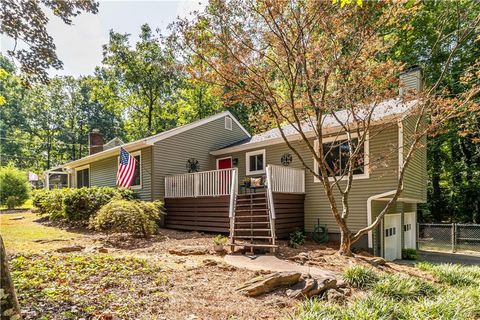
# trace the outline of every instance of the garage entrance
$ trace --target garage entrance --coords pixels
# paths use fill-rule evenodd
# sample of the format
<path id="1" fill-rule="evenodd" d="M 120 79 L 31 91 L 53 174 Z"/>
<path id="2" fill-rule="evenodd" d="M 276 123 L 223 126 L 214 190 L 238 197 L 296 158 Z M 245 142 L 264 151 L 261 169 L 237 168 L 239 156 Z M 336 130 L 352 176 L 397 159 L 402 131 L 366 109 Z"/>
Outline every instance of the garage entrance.
<path id="1" fill-rule="evenodd" d="M 401 232 L 402 228 L 401 221 L 401 214 L 388 214 L 384 216 L 384 232 L 383 230 L 384 238 L 384 256 L 386 260 L 391 261 L 397 259 L 401 259 Z"/>
<path id="2" fill-rule="evenodd" d="M 403 227 L 404 235 L 404 248 L 407 249 L 416 249 L 416 213 L 414 212 L 405 212 L 404 215 L 404 223 Z"/>

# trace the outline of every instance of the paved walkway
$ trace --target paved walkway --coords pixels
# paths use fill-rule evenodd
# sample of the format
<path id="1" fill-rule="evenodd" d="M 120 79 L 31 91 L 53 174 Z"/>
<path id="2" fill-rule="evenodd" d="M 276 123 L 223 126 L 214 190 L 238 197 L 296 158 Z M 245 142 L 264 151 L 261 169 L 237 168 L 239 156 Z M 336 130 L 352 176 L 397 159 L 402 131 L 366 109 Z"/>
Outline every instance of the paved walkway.
<path id="1" fill-rule="evenodd" d="M 480 255 L 475 255 L 456 253 L 449 253 L 429 251 L 419 251 L 419 260 L 424 260 L 429 262 L 438 263 L 448 263 L 466 265 L 471 265 L 480 266 Z"/>
<path id="2" fill-rule="evenodd" d="M 305 266 L 299 265 L 290 261 L 282 260 L 272 255 L 247 255 L 235 254 L 233 255 L 226 255 L 224 258 L 225 262 L 238 268 L 243 268 L 255 271 L 266 270 L 275 272 L 288 271 L 296 271 L 301 273 L 319 277 L 332 277 L 337 278 L 340 276 L 331 271 L 329 271 L 313 266 Z"/>

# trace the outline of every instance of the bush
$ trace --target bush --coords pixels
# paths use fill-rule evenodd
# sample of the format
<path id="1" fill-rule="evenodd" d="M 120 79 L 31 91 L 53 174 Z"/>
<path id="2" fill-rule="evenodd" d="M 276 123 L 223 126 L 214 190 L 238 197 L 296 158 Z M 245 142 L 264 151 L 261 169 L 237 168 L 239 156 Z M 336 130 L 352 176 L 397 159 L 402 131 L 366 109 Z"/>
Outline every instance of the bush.
<path id="1" fill-rule="evenodd" d="M 29 197 L 31 188 L 28 182 L 27 174 L 10 165 L 0 168 L 0 204 L 5 205 L 10 209 L 12 209 L 25 203 L 25 202 Z"/>
<path id="2" fill-rule="evenodd" d="M 35 190 L 33 194 L 33 198 L 32 202 L 33 206 L 37 208 L 37 213 L 41 215 L 48 215 L 50 220 L 65 219 L 64 201 L 65 195 L 74 189 L 70 189 L 66 188 L 64 189 L 57 189 L 47 190 L 45 189 Z"/>
<path id="3" fill-rule="evenodd" d="M 305 242 L 305 237 L 304 232 L 298 229 L 291 233 L 290 232 L 289 246 L 293 248 L 296 248 L 304 244 Z"/>
<path id="4" fill-rule="evenodd" d="M 213 241 L 214 245 L 225 245 L 228 241 L 229 238 L 223 235 L 219 234 L 213 238 Z"/>
<path id="5" fill-rule="evenodd" d="M 122 189 L 118 189 L 110 187 L 90 187 L 88 188 L 71 189 L 72 191 L 66 194 L 63 201 L 64 202 L 65 216 L 69 221 L 88 221 L 90 217 L 94 215 L 100 208 L 114 198 L 127 200 L 131 200 L 134 198 L 132 190 Z"/>
<path id="6" fill-rule="evenodd" d="M 417 250 L 413 249 L 403 249 L 402 252 L 402 259 L 409 260 L 417 260 L 418 256 Z"/>
<path id="7" fill-rule="evenodd" d="M 360 288 L 367 288 L 372 287 L 374 283 L 378 281 L 378 277 L 376 273 L 370 268 L 366 268 L 362 266 L 358 265 L 353 265 L 344 270 L 342 277 L 346 283 L 353 287 Z"/>
<path id="8" fill-rule="evenodd" d="M 120 232 L 124 232 L 136 235 L 141 235 L 145 237 L 155 233 L 158 228 L 157 222 L 160 218 L 161 214 L 161 202 L 151 202 L 131 201 L 116 199 L 114 199 L 99 210 L 97 214 L 90 219 L 90 227 L 98 231 Z"/>
<path id="9" fill-rule="evenodd" d="M 397 275 L 386 275 L 379 281 L 374 285 L 374 291 L 379 294 L 398 300 L 405 299 L 418 299 L 422 297 L 430 297 L 434 295 L 437 291 L 433 284 L 429 283 L 417 278 Z"/>

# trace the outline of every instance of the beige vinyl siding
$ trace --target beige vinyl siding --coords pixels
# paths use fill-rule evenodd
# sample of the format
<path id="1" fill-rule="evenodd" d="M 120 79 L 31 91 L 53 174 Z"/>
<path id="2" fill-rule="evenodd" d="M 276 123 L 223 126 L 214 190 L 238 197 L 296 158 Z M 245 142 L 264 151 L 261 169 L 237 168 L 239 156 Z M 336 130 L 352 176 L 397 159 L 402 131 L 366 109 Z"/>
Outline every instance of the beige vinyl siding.
<path id="1" fill-rule="evenodd" d="M 401 197 L 418 200 L 420 202 L 426 202 L 427 192 L 427 170 L 426 139 L 424 136 L 420 143 L 420 148 L 416 150 L 406 168 L 404 180 L 404 191 Z M 409 147 L 411 143 L 412 134 L 415 130 L 416 120 L 418 118 L 410 116 L 403 121 L 404 145 L 404 155 L 408 154 Z"/>
<path id="2" fill-rule="evenodd" d="M 90 163 L 90 186 L 116 186 L 116 177 L 118 165 L 118 156 L 115 156 Z M 140 150 L 141 151 L 142 187 L 139 189 L 132 189 L 142 200 L 151 200 L 151 171 L 152 173 L 151 163 L 152 147 L 148 147 Z M 130 152 L 133 153 L 138 150 Z"/>
<path id="3" fill-rule="evenodd" d="M 165 193 L 164 186 L 165 175 L 169 175 L 187 173 L 186 163 L 189 158 L 194 158 L 199 161 L 200 171 L 204 171 L 216 169 L 215 157 L 211 156 L 208 152 L 225 147 L 242 140 L 248 138 L 247 134 L 232 120 L 232 130 L 225 129 L 225 117 L 220 118 L 158 142 L 154 144 L 153 149 L 154 168 L 153 191 L 153 199 L 162 199 Z"/>
<path id="4" fill-rule="evenodd" d="M 371 130 L 369 134 L 369 155 L 371 163 L 370 178 L 354 180 L 349 199 L 351 213 L 348 219 L 349 226 L 355 231 L 367 225 L 367 199 L 371 196 L 393 190 L 398 180 L 398 148 L 397 144 L 398 128 L 397 123 L 391 123 Z M 329 232 L 338 232 L 338 228 L 330 210 L 330 206 L 321 183 L 314 181 L 314 176 L 306 171 L 305 225 L 305 230 L 311 231 L 319 218 L 321 224 L 327 224 Z M 281 156 L 285 153 L 290 153 L 294 157 L 290 167 L 297 168 L 303 168 L 302 163 L 284 143 L 280 143 L 262 148 L 251 149 L 250 151 L 266 149 L 266 164 L 281 165 Z M 239 180 L 241 184 L 245 176 L 246 168 L 245 151 L 227 154 L 238 159 Z M 313 167 L 314 159 L 307 147 L 301 141 L 291 142 L 309 165 Z M 341 207 L 341 199 L 336 193 L 337 206 Z M 226 157 L 226 154 L 216 158 Z"/>

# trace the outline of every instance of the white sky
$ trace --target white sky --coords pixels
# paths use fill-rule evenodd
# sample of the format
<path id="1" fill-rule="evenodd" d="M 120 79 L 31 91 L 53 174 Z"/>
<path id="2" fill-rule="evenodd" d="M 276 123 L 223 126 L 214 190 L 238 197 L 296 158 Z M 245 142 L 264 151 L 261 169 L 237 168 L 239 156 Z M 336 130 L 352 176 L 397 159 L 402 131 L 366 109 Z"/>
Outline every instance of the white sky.
<path id="1" fill-rule="evenodd" d="M 96 66 L 101 65 L 102 55 L 102 46 L 108 42 L 110 28 L 117 32 L 131 34 L 131 42 L 136 41 L 142 24 L 148 23 L 152 29 L 160 28 L 165 35 L 168 25 L 175 20 L 177 16 L 186 17 L 190 11 L 202 9 L 207 0 L 181 0 L 177 1 L 167 0 L 152 0 L 148 1 L 132 0 L 127 1 L 123 0 L 109 1 L 105 0 L 100 2 L 98 14 L 87 14 L 83 13 L 74 19 L 71 26 L 66 25 L 59 19 L 50 14 L 50 21 L 47 27 L 49 33 L 54 39 L 57 54 L 64 65 L 64 70 L 51 70 L 49 75 L 71 75 L 76 76 L 92 74 Z M 13 41 L 1 35 L 0 40 L 0 52 L 13 48 Z"/>

